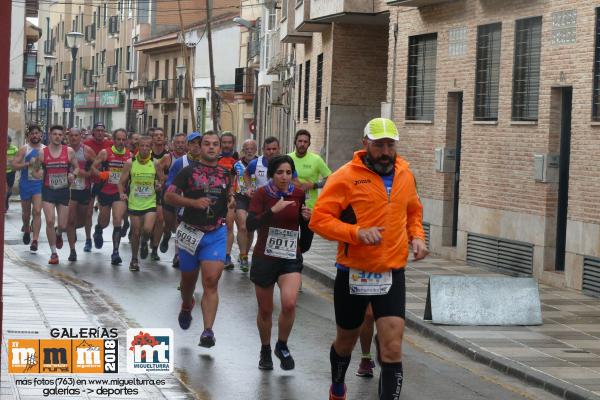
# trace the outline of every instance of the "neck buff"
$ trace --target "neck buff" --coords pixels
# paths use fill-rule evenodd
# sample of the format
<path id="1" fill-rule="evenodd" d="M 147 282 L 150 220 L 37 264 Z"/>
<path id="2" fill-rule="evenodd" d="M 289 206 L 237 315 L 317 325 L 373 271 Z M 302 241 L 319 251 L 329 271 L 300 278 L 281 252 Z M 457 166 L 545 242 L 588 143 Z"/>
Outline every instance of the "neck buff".
<path id="1" fill-rule="evenodd" d="M 268 183 L 264 186 L 266 192 L 269 197 L 276 198 L 278 199 L 284 196 L 289 196 L 293 193 L 294 189 L 294 185 L 293 184 L 289 184 L 287 190 L 285 191 L 281 191 L 274 183 L 272 179 L 269 179 Z"/>
<path id="2" fill-rule="evenodd" d="M 120 152 L 114 145 L 111 148 L 113 152 L 114 153 L 118 155 L 124 155 L 126 150 L 124 147 Z"/>

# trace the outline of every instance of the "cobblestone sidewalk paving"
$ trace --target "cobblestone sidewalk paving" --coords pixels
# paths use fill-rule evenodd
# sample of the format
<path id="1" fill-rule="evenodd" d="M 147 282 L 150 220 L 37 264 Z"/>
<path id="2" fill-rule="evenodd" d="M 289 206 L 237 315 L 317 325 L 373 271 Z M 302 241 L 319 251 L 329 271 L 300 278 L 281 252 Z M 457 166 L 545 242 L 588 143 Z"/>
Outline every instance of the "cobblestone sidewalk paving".
<path id="1" fill-rule="evenodd" d="M 600 399 L 600 300 L 571 290 L 540 285 L 540 296 L 542 304 L 543 326 L 513 326 L 507 327 L 485 326 L 439 326 L 423 320 L 429 276 L 437 275 L 503 276 L 492 271 L 434 257 L 430 257 L 425 260 L 409 264 L 406 273 L 407 297 L 407 323 L 424 333 L 432 336 L 480 361 L 569 399 Z M 311 249 L 304 257 L 307 274 L 331 286 L 335 275 L 334 263 L 337 245 L 316 236 Z"/>
<path id="2" fill-rule="evenodd" d="M 41 339 L 50 338 L 50 328 L 88 328 L 98 327 L 117 328 L 119 333 L 119 372 L 118 376 L 84 374 L 67 376 L 76 379 L 102 378 L 117 379 L 165 379 L 165 384 L 160 386 L 148 385 L 137 385 L 138 395 L 134 397 L 110 396 L 111 399 L 133 398 L 146 399 L 191 399 L 196 397 L 173 375 L 135 375 L 126 373 L 126 353 L 125 348 L 127 323 L 113 312 L 106 305 L 90 310 L 88 296 L 94 296 L 93 292 L 85 294 L 84 299 L 75 286 L 45 272 L 36 270 L 35 266 L 28 265 L 14 254 L 10 247 L 6 245 L 4 257 L 4 305 L 1 365 L 0 397 L 4 400 L 23 399 L 42 399 L 42 387 L 17 386 L 14 381 L 20 377 L 32 377 L 32 375 L 9 375 L 7 367 L 7 339 Z M 101 385 L 91 383 L 84 388 L 95 390 L 90 395 L 86 389 L 81 396 L 66 396 L 71 399 L 84 399 L 107 398 L 107 396 L 97 396 L 95 391 Z M 35 374 L 40 378 L 55 378 L 60 375 Z"/>

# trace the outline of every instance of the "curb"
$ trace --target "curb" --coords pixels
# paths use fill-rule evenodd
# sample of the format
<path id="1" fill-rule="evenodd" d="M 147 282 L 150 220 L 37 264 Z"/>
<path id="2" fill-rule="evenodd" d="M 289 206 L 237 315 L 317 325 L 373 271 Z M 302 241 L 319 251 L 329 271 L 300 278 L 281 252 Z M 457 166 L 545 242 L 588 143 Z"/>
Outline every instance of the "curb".
<path id="1" fill-rule="evenodd" d="M 406 325 L 422 335 L 433 339 L 455 351 L 459 352 L 472 360 L 485 365 L 512 377 L 517 378 L 532 386 L 540 388 L 550 393 L 568 400 L 600 400 L 600 397 L 591 392 L 569 383 L 553 377 L 514 361 L 494 354 L 449 333 L 421 319 L 414 313 L 406 311 Z M 305 260 L 303 274 L 332 289 L 334 288 L 335 275 Z"/>

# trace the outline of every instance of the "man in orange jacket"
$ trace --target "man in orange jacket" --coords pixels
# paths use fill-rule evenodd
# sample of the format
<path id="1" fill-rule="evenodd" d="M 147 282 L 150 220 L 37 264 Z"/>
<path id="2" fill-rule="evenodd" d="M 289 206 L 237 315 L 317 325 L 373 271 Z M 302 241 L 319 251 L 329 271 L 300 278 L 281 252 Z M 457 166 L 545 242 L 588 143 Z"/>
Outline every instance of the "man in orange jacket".
<path id="1" fill-rule="evenodd" d="M 312 230 L 327 239 L 339 242 L 336 262 L 337 272 L 334 289 L 334 304 L 337 328 L 337 335 L 330 351 L 332 382 L 329 393 L 330 400 L 346 399 L 345 375 L 350 362 L 351 354 L 358 338 L 367 306 L 371 303 L 378 333 L 375 338 L 378 362 L 382 366 L 379 381 L 379 399 L 399 399 L 403 379 L 402 360 L 402 340 L 405 322 L 405 286 L 404 269 L 407 263 L 410 245 L 415 260 L 423 259 L 428 254 L 422 226 L 422 206 L 416 190 L 415 179 L 406 162 L 396 154 L 396 144 L 400 137 L 393 121 L 378 117 L 366 125 L 363 141 L 364 149 L 355 153 L 353 159 L 330 176 L 315 206 L 310 224 Z"/>

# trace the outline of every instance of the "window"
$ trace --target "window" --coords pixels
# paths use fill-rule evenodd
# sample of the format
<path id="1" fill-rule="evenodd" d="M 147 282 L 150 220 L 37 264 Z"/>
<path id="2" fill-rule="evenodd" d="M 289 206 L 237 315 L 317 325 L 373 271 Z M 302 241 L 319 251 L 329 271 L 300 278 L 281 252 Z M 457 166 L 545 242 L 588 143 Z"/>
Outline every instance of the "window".
<path id="1" fill-rule="evenodd" d="M 303 117 L 304 121 L 308 121 L 309 102 L 310 84 L 310 60 L 308 60 L 305 64 L 304 90 L 304 104 Z"/>
<path id="2" fill-rule="evenodd" d="M 166 60 L 165 61 L 164 79 L 169 79 L 170 69 L 169 71 L 170 61 L 168 59 Z"/>
<path id="3" fill-rule="evenodd" d="M 319 54 L 317 61 L 317 72 L 316 93 L 315 116 L 315 120 L 320 121 L 321 117 L 322 101 L 322 89 L 323 67 L 323 54 Z"/>
<path id="4" fill-rule="evenodd" d="M 477 39 L 476 58 L 475 107 L 475 112 L 474 119 L 481 121 L 497 121 L 498 117 L 499 86 L 501 43 L 501 23 L 483 25 L 478 27 Z"/>
<path id="5" fill-rule="evenodd" d="M 107 5 L 106 1 L 103 5 L 103 26 L 106 27 L 107 21 Z"/>
<path id="6" fill-rule="evenodd" d="M 99 5 L 97 8 L 96 14 L 95 12 L 96 17 L 97 17 L 95 21 L 96 25 L 96 29 L 98 29 L 100 28 L 101 16 L 101 10 Z"/>
<path id="7" fill-rule="evenodd" d="M 512 119 L 516 121 L 537 121 L 538 117 L 538 107 L 540 75 L 541 33 L 542 18 L 540 16 L 516 21 L 515 32 L 515 49 L 513 77 Z"/>
<path id="8" fill-rule="evenodd" d="M 96 70 L 95 63 L 95 56 L 92 55 L 91 58 L 91 67 L 94 72 L 94 74 L 96 74 L 97 68 Z"/>
<path id="9" fill-rule="evenodd" d="M 271 31 L 276 29 L 276 14 L 277 10 L 274 5 L 272 7 L 268 8 L 268 15 L 266 29 L 267 31 Z"/>
<path id="10" fill-rule="evenodd" d="M 127 71 L 131 70 L 131 46 L 127 46 L 126 49 L 126 69 Z"/>
<path id="11" fill-rule="evenodd" d="M 287 17 L 288 11 L 287 13 L 288 7 L 288 1 L 290 0 L 283 0 L 282 3 L 282 14 L 281 19 L 282 21 L 286 19 L 287 19 Z"/>
<path id="12" fill-rule="evenodd" d="M 101 74 L 103 74 L 105 73 L 106 53 L 106 50 L 102 50 L 101 55 L 101 70 L 100 68 Z"/>
<path id="13" fill-rule="evenodd" d="M 409 37 L 408 73 L 407 80 L 407 93 L 406 120 L 418 120 L 433 121 L 435 104 L 434 105 L 435 93 L 436 63 L 437 54 L 437 33 Z"/>
<path id="14" fill-rule="evenodd" d="M 592 119 L 595 121 L 600 121 L 600 8 L 596 8 L 595 47 L 594 70 L 593 83 L 593 102 Z"/>
<path id="15" fill-rule="evenodd" d="M 303 65 L 299 63 L 298 68 L 298 89 L 297 110 L 297 119 L 299 122 L 301 117 L 301 113 L 302 85 L 302 79 Z"/>
<path id="16" fill-rule="evenodd" d="M 159 72 L 159 61 L 155 61 L 154 75 L 154 79 L 157 80 L 158 80 Z"/>

